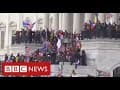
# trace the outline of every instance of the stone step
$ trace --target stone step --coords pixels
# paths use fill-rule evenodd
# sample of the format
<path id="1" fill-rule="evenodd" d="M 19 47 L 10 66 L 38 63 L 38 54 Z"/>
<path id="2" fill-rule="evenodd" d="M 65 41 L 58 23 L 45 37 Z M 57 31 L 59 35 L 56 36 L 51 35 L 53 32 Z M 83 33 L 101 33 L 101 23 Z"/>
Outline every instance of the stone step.
<path id="1" fill-rule="evenodd" d="M 41 47 L 41 45 L 12 45 L 11 49 L 12 48 L 22 48 L 29 47 L 33 48 L 37 47 Z"/>
<path id="2" fill-rule="evenodd" d="M 15 54 L 20 53 L 25 54 L 25 47 L 29 47 L 30 48 L 30 52 L 33 52 L 41 47 L 41 44 L 30 43 L 32 44 L 27 43 L 27 44 L 22 43 L 20 44 L 16 44 L 12 45 L 12 46 L 9 50 L 9 52 Z"/>
<path id="3" fill-rule="evenodd" d="M 99 38 L 95 39 L 88 39 L 90 40 L 86 39 L 80 41 L 85 42 L 120 42 L 120 39 L 116 39 L 118 40 L 114 39 L 104 38 L 105 39 Z"/>
<path id="4" fill-rule="evenodd" d="M 64 65 L 63 68 L 63 74 L 71 74 L 74 69 L 76 73 L 80 76 L 81 75 L 86 76 L 91 75 L 92 76 L 96 76 L 96 68 L 92 66 L 78 66 L 76 70 L 74 65 Z"/>
<path id="5" fill-rule="evenodd" d="M 96 76 L 96 67 L 94 66 L 78 66 L 76 70 L 74 65 L 66 65 L 64 64 L 62 72 L 62 75 L 66 77 L 70 77 L 73 70 L 75 70 L 75 71 L 77 75 L 77 76 L 82 77 L 87 77 L 88 75 L 91 76 Z M 51 65 L 51 76 L 55 76 L 58 75 L 60 69 L 60 65 Z"/>
<path id="6" fill-rule="evenodd" d="M 59 65 L 51 65 L 51 73 L 58 73 L 59 71 Z"/>

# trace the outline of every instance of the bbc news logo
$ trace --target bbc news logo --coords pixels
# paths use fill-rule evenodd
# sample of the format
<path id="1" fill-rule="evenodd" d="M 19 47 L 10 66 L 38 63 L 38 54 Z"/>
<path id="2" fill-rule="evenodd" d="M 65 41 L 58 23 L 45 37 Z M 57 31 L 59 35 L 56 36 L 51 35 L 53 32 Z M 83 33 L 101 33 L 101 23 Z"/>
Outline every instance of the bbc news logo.
<path id="1" fill-rule="evenodd" d="M 27 72 L 27 66 L 21 66 L 15 65 L 17 66 L 12 66 L 6 65 L 4 69 L 4 72 L 7 72 L 5 73 L 10 72 Z"/>
<path id="2" fill-rule="evenodd" d="M 6 76 L 10 75 L 19 76 L 25 75 L 26 76 L 40 76 L 43 75 L 41 76 L 46 75 L 50 75 L 50 63 L 48 62 L 39 62 L 35 63 L 29 62 L 31 63 L 11 63 L 6 62 L 2 63 L 2 75 Z"/>

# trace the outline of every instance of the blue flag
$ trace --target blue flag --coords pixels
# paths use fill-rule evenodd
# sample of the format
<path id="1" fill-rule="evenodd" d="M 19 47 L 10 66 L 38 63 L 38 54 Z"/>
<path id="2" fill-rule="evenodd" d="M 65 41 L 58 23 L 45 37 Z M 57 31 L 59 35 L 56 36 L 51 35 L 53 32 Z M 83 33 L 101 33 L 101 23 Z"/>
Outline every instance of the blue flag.
<path id="1" fill-rule="evenodd" d="M 23 21 L 23 27 L 25 27 L 29 29 L 32 29 L 35 24 L 35 22 L 33 23 Z"/>
<path id="2" fill-rule="evenodd" d="M 28 27 L 29 25 L 29 23 L 24 21 L 23 22 L 23 27 Z"/>

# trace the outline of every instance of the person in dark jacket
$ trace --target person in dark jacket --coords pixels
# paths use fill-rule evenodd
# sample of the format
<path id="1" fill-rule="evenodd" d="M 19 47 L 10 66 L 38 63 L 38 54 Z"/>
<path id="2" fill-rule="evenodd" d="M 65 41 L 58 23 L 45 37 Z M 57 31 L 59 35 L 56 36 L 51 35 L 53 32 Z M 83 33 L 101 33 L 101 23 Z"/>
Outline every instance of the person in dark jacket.
<path id="1" fill-rule="evenodd" d="M 117 24 L 113 23 L 111 33 L 112 36 L 110 37 L 115 38 L 116 29 L 116 25 Z"/>
<path id="2" fill-rule="evenodd" d="M 46 31 L 44 29 L 41 33 L 42 38 L 42 42 L 44 42 L 46 39 Z"/>
<path id="3" fill-rule="evenodd" d="M 10 60 L 12 60 L 12 62 L 15 62 L 15 56 L 12 54 L 11 53 Z"/>
<path id="4" fill-rule="evenodd" d="M 96 25 L 96 37 L 99 38 L 100 36 L 101 29 L 101 25 L 99 21 Z"/>
<path id="5" fill-rule="evenodd" d="M 18 62 L 24 62 L 25 57 L 22 53 L 22 55 L 20 55 L 20 61 Z"/>
<path id="6" fill-rule="evenodd" d="M 112 25 L 109 23 L 107 27 L 107 34 L 108 38 L 110 38 L 111 39 L 112 34 L 111 36 Z"/>
<path id="7" fill-rule="evenodd" d="M 20 44 L 20 31 L 16 31 L 16 43 L 19 44 Z"/>
<path id="8" fill-rule="evenodd" d="M 71 54 L 70 61 L 72 63 L 70 63 L 72 66 L 75 61 L 75 53 L 73 48 L 70 53 Z"/>
<path id="9" fill-rule="evenodd" d="M 87 61 L 86 54 L 85 50 L 82 50 L 82 55 L 81 59 L 82 61 L 82 65 L 86 65 L 85 66 L 87 65 Z"/>
<path id="10" fill-rule="evenodd" d="M 26 33 L 27 32 L 23 29 L 22 28 L 21 35 L 21 42 L 24 43 L 25 43 Z"/>
<path id="11" fill-rule="evenodd" d="M 75 52 L 75 67 L 77 70 L 77 65 L 81 64 L 81 58 L 80 53 L 80 49 L 76 49 L 78 50 Z"/>
<path id="12" fill-rule="evenodd" d="M 5 60 L 4 58 L 5 62 L 8 60 L 8 56 L 9 55 L 5 54 Z"/>
<path id="13" fill-rule="evenodd" d="M 29 43 L 32 43 L 32 30 L 30 30 L 29 29 L 28 34 Z"/>

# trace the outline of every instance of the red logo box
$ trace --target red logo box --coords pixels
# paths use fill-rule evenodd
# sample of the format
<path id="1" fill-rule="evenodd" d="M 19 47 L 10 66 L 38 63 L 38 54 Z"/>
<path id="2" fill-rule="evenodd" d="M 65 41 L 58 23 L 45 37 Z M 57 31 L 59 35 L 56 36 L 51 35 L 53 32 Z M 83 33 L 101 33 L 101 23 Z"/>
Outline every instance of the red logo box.
<path id="1" fill-rule="evenodd" d="M 46 75 L 50 75 L 50 71 L 51 73 L 50 68 L 50 63 L 48 62 L 36 62 L 38 63 L 34 62 L 26 63 L 27 62 L 21 63 L 15 63 L 3 62 L 2 65 L 2 75 L 5 76 L 11 75 L 12 76 L 24 76 L 22 75 L 27 76 L 39 76 L 43 75 L 41 76 Z"/>

